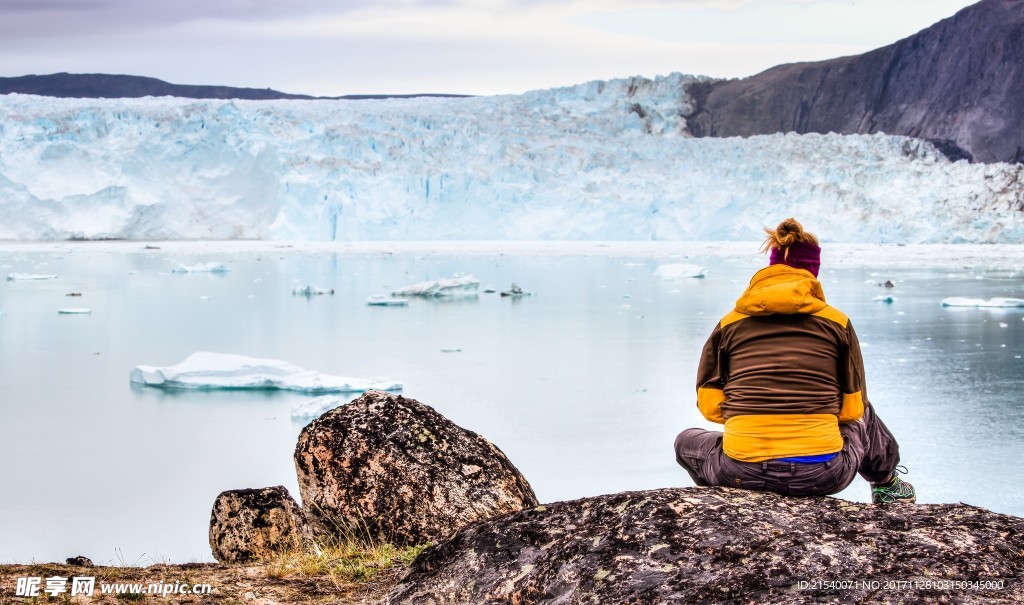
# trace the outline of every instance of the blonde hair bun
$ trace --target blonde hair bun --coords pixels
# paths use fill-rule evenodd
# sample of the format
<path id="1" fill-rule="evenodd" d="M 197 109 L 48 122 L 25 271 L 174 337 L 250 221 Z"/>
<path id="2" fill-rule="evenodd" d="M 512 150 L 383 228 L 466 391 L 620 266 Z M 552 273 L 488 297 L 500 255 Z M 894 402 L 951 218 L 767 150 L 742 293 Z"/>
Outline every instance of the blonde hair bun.
<path id="1" fill-rule="evenodd" d="M 812 234 L 804 231 L 802 224 L 791 217 L 784 220 L 774 229 L 763 228 L 767 236 L 761 250 L 763 253 L 773 249 L 786 249 L 798 242 L 804 242 L 818 246 L 818 239 Z"/>

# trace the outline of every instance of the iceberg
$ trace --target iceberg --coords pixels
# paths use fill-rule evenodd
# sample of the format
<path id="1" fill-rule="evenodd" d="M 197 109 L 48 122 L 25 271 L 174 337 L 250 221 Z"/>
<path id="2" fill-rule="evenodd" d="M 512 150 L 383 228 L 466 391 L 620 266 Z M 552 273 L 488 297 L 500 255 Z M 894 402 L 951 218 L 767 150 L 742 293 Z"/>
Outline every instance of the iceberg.
<path id="1" fill-rule="evenodd" d="M 332 295 L 335 293 L 334 289 L 329 289 L 308 285 L 304 287 L 297 287 L 292 290 L 293 295 L 311 296 L 318 295 Z"/>
<path id="2" fill-rule="evenodd" d="M 402 383 L 381 378 L 365 379 L 335 376 L 305 369 L 284 361 L 210 352 L 196 352 L 180 363 L 172 366 L 159 367 L 139 365 L 130 371 L 130 382 L 141 385 L 175 389 L 274 389 L 312 393 L 338 393 L 377 390 L 394 391 L 402 389 Z"/>
<path id="3" fill-rule="evenodd" d="M 318 417 L 330 410 L 348 403 L 354 399 L 354 396 L 346 397 L 341 397 L 334 395 L 325 395 L 295 404 L 291 410 L 291 417 L 295 419 L 306 419 Z"/>
<path id="4" fill-rule="evenodd" d="M 409 296 L 432 297 L 462 297 L 477 296 L 477 290 L 480 283 L 473 275 L 468 275 L 422 282 L 404 287 L 390 292 L 393 297 Z"/>
<path id="5" fill-rule="evenodd" d="M 201 273 L 205 272 L 210 273 L 225 273 L 230 271 L 230 268 L 223 263 L 217 262 L 209 262 L 211 263 L 206 263 L 188 266 L 190 265 L 178 264 L 175 268 L 171 269 L 173 273 Z"/>
<path id="6" fill-rule="evenodd" d="M 367 299 L 367 305 L 372 306 L 385 306 L 389 307 L 402 306 L 408 306 L 408 300 L 403 298 L 399 298 L 391 296 L 381 295 L 373 295 Z"/>
<path id="7" fill-rule="evenodd" d="M 666 281 L 682 278 L 704 278 L 706 275 L 706 269 L 696 265 L 680 263 L 660 265 L 653 273 L 654 276 Z"/>
<path id="8" fill-rule="evenodd" d="M 49 280 L 56 279 L 58 275 L 37 274 L 11 273 L 6 276 L 6 281 L 36 280 Z"/>
<path id="9" fill-rule="evenodd" d="M 888 304 L 894 303 L 896 299 L 891 295 L 878 295 L 870 299 L 875 302 L 880 302 Z"/>
<path id="10" fill-rule="evenodd" d="M 58 314 L 63 314 L 67 315 L 76 314 L 91 314 L 91 309 L 87 308 L 62 308 L 58 310 Z"/>
<path id="11" fill-rule="evenodd" d="M 982 299 L 959 297 L 952 297 L 942 300 L 941 305 L 945 307 L 964 307 L 987 308 L 1017 308 L 1024 307 L 1024 299 L 1014 298 L 1003 298 L 999 297 L 988 299 Z"/>

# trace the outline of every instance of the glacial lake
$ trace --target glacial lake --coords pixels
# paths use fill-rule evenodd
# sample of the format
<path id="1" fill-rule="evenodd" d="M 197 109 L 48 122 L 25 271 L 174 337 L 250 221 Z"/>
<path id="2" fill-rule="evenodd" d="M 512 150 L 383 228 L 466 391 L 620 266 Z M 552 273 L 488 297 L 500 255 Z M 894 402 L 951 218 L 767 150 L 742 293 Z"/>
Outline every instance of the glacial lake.
<path id="1" fill-rule="evenodd" d="M 0 273 L 53 274 L 57 279 L 0 282 L 0 562 L 52 561 L 83 554 L 99 563 L 140 564 L 212 560 L 206 537 L 211 506 L 219 491 L 282 484 L 299 499 L 291 453 L 304 422 L 291 419 L 291 408 L 312 396 L 283 392 L 165 390 L 130 385 L 129 372 L 136 365 L 171 366 L 200 350 L 285 360 L 308 369 L 357 378 L 385 377 L 404 382 L 404 393 L 496 443 L 529 480 L 541 501 L 549 502 L 627 490 L 693 485 L 673 459 L 672 441 L 682 428 L 705 425 L 694 404 L 695 369 L 703 342 L 765 260 L 750 243 L 740 255 L 700 250 L 658 256 L 599 254 L 502 252 L 501 245 L 465 253 L 335 252 L 272 244 L 216 250 L 163 243 L 153 250 L 128 242 L 115 245 L 0 246 Z M 821 277 L 829 302 L 849 314 L 863 344 L 870 400 L 896 436 L 921 503 L 963 502 L 1024 517 L 1024 466 L 1017 463 L 1024 434 L 1024 309 L 943 308 L 944 297 L 1024 297 L 1024 272 L 963 265 L 954 247 L 946 247 L 947 265 L 933 270 L 885 264 L 884 255 L 867 265 L 824 266 Z M 406 308 L 367 307 L 366 298 L 399 286 L 468 273 L 500 291 L 515 282 L 534 295 L 511 300 L 491 293 L 454 301 L 412 299 Z M 651 275 L 660 264 L 680 262 L 707 267 L 705 279 L 663 280 Z M 217 261 L 231 268 L 224 274 L 174 274 L 173 267 Z M 838 497 L 868 502 L 867 484 L 859 478 Z M 334 295 L 295 296 L 292 289 L 309 285 L 334 289 Z M 88 307 L 90 314 L 60 315 L 59 308 Z M 891 291 L 870 282 L 894 281 Z M 891 293 L 892 304 L 872 300 Z"/>

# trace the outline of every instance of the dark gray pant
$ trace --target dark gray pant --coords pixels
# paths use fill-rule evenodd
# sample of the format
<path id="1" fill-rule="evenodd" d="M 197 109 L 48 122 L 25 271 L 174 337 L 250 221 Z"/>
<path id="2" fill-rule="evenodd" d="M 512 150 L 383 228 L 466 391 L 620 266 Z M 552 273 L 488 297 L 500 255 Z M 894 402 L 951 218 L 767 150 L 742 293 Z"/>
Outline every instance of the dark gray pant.
<path id="1" fill-rule="evenodd" d="M 889 430 L 875 414 L 870 404 L 866 404 L 864 415 L 858 421 L 840 425 L 840 431 L 844 439 L 843 449 L 831 461 L 820 463 L 797 463 L 773 461 L 757 462 L 740 462 L 726 456 L 722 448 L 722 433 L 696 428 L 686 429 L 675 440 L 676 459 L 699 486 L 727 486 L 778 493 L 782 495 L 803 496 L 834 494 L 846 488 L 858 473 L 869 482 L 880 482 L 889 478 L 899 461 L 898 445 Z"/>

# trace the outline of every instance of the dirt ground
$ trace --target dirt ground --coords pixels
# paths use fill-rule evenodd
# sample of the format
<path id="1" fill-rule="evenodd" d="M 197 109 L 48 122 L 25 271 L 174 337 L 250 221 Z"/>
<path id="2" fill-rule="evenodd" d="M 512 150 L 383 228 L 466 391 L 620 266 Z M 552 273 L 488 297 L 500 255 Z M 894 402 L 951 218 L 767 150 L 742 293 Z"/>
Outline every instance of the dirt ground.
<path id="1" fill-rule="evenodd" d="M 56 564 L 0 565 L 0 604 L 46 603 L 105 604 L 147 603 L 172 605 L 225 604 L 254 605 L 286 604 L 333 605 L 368 605 L 381 602 L 405 572 L 404 566 L 395 566 L 376 573 L 371 579 L 354 581 L 341 580 L 331 575 L 283 574 L 266 565 L 223 565 L 212 563 L 190 563 L 175 565 L 154 565 L 147 567 L 87 567 Z M 38 596 L 18 596 L 18 578 L 40 578 Z M 95 578 L 92 596 L 77 594 L 71 597 L 72 582 L 77 578 Z M 132 585 L 142 590 L 160 593 L 167 591 L 168 595 L 131 592 L 102 594 L 101 584 L 120 583 L 123 590 Z M 172 589 L 186 584 L 188 589 L 195 585 L 208 584 L 211 588 L 210 594 L 175 594 Z M 67 578 L 66 591 L 52 595 L 46 592 L 48 578 Z M 61 580 L 55 580 L 55 586 L 61 586 Z M 22 589 L 27 582 L 22 579 Z"/>

